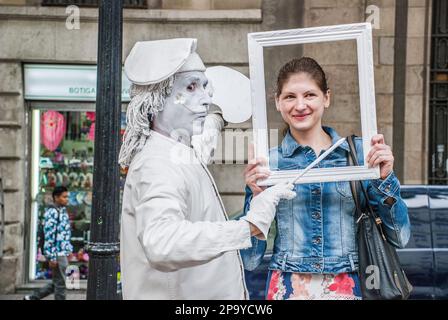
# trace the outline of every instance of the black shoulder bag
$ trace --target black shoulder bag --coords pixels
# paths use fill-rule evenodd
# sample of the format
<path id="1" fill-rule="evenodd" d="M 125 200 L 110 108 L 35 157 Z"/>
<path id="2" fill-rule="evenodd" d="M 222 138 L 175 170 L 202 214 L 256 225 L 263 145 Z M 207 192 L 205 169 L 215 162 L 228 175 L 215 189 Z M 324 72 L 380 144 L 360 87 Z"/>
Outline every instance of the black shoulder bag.
<path id="1" fill-rule="evenodd" d="M 359 266 L 358 270 L 361 286 L 362 295 L 364 300 L 403 300 L 408 299 L 412 290 L 412 286 L 409 282 L 401 266 L 395 249 L 387 240 L 383 228 L 381 219 L 370 205 L 368 195 L 363 185 L 360 181 L 351 181 L 351 188 L 356 207 L 356 217 Z M 349 165 L 359 166 L 353 136 L 346 137 L 350 147 Z M 366 208 L 361 208 L 360 201 L 358 197 L 358 187 L 361 189 L 366 201 Z"/>

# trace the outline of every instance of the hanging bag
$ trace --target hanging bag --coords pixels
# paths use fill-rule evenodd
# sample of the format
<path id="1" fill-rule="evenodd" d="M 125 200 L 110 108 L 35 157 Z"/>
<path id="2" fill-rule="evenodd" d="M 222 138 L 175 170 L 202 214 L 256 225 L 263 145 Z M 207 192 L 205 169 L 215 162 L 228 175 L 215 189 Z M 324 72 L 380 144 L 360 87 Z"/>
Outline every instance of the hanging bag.
<path id="1" fill-rule="evenodd" d="M 351 181 L 351 187 L 352 193 L 356 206 L 356 221 L 359 263 L 359 275 L 361 286 L 362 295 L 364 300 L 403 300 L 408 299 L 412 290 L 412 286 L 409 282 L 401 265 L 395 249 L 387 240 L 383 228 L 381 219 L 373 209 L 370 204 L 368 195 L 363 185 L 360 181 Z M 347 139 L 350 148 L 349 165 L 359 166 L 354 141 L 354 136 L 349 136 Z M 366 202 L 366 208 L 362 208 L 358 196 L 358 190 L 361 190 Z"/>

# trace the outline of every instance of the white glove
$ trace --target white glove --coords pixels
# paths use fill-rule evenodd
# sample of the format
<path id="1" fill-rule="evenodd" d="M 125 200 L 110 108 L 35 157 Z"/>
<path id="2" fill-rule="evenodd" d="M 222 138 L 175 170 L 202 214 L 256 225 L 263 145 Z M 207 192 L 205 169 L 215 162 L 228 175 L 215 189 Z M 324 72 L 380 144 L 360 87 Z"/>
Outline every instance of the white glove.
<path id="1" fill-rule="evenodd" d="M 221 131 L 224 126 L 224 121 L 221 115 L 216 113 L 206 115 L 204 122 L 203 130 L 201 134 L 192 136 L 191 140 L 191 144 L 197 155 L 200 160 L 206 164 L 210 164 L 213 156 L 218 144 L 218 139 L 220 135 Z"/>
<path id="2" fill-rule="evenodd" d="M 292 191 L 295 186 L 291 183 L 281 183 L 265 190 L 255 197 L 254 197 L 250 203 L 250 208 L 246 216 L 241 218 L 255 225 L 262 233 L 263 237 L 261 237 L 262 240 L 266 240 L 271 224 L 274 219 L 276 211 L 276 207 L 281 199 L 285 199 L 290 200 L 296 197 L 296 193 Z"/>

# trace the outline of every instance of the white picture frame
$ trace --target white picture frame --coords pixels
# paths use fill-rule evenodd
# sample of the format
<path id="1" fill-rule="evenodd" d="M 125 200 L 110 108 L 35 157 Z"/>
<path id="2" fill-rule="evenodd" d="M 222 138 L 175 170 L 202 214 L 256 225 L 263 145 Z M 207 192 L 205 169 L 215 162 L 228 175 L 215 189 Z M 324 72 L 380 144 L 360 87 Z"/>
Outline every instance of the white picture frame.
<path id="1" fill-rule="evenodd" d="M 249 67 L 250 71 L 254 151 L 257 158 L 265 158 L 269 164 L 268 130 L 267 117 L 265 81 L 263 49 L 269 47 L 326 42 L 333 41 L 356 40 L 357 48 L 361 123 L 364 157 L 364 164 L 371 147 L 371 138 L 377 134 L 373 56 L 372 33 L 372 27 L 370 23 L 352 24 L 262 32 L 248 34 Z M 333 168 L 320 168 L 312 169 L 299 179 L 298 184 L 303 183 L 328 182 L 375 179 L 380 177 L 379 167 L 368 168 L 367 164 L 363 166 L 352 166 Z M 265 180 L 258 181 L 258 185 L 265 186 L 275 185 L 281 182 L 292 181 L 302 170 L 281 170 L 272 172 L 271 176 Z"/>

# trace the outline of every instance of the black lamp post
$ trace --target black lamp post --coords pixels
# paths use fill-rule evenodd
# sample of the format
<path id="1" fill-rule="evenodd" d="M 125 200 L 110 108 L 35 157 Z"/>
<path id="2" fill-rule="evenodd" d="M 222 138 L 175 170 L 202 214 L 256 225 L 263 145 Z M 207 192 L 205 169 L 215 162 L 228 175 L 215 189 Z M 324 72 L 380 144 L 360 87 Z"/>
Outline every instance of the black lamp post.
<path id="1" fill-rule="evenodd" d="M 117 280 L 119 245 L 119 175 L 118 156 L 120 145 L 121 91 L 122 59 L 122 0 L 101 0 L 99 4 L 98 55 L 95 139 L 92 219 L 91 224 L 91 238 L 88 247 L 89 259 L 89 270 L 87 294 L 87 299 L 114 300 L 118 299 L 117 290 Z"/>

